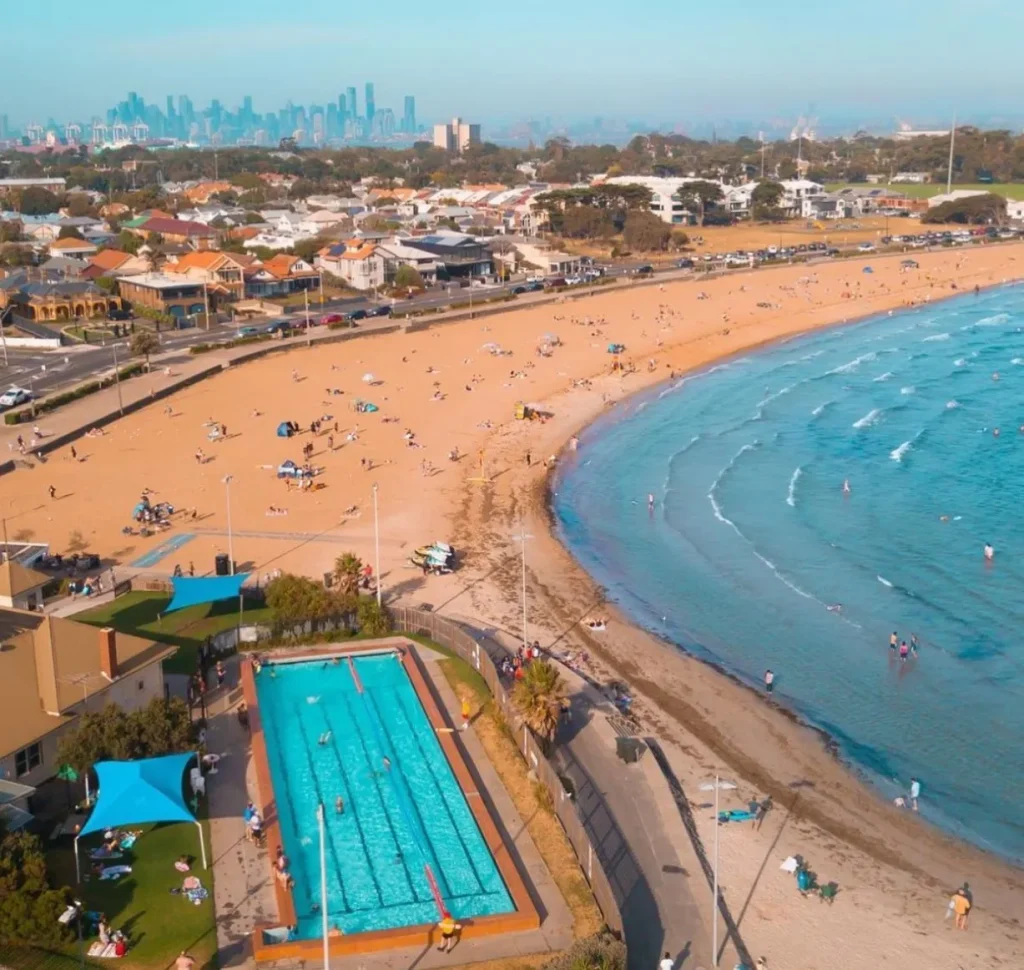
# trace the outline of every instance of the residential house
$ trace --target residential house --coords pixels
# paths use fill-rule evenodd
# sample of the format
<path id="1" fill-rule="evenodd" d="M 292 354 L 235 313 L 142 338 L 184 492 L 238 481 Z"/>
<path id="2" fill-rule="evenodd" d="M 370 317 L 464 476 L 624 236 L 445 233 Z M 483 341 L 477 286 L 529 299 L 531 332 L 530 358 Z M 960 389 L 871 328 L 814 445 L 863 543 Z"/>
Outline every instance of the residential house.
<path id="1" fill-rule="evenodd" d="M 274 250 L 285 250 L 293 248 L 297 239 L 291 235 L 284 235 L 270 231 L 259 231 L 243 241 L 243 248 L 252 249 L 264 248 Z M 246 230 L 240 229 L 235 233 L 243 234 Z M 234 238 L 239 238 L 236 234 Z"/>
<path id="2" fill-rule="evenodd" d="M 0 565 L 0 607 L 32 611 L 42 607 L 43 601 L 42 591 L 45 586 L 53 581 L 53 577 L 6 557 Z"/>
<path id="3" fill-rule="evenodd" d="M 0 196 L 6 195 L 12 192 L 19 192 L 29 188 L 41 188 L 56 194 L 63 194 L 66 189 L 66 180 L 62 177 L 47 177 L 43 178 L 6 178 L 0 179 Z"/>
<path id="4" fill-rule="evenodd" d="M 127 710 L 135 710 L 165 695 L 162 661 L 173 654 L 176 647 L 121 633 L 109 628 L 99 628 L 68 618 L 14 609 L 0 609 L 0 768 L 5 778 L 33 786 L 53 777 L 60 766 L 57 756 L 58 741 L 83 712 L 98 710 L 111 702 Z"/>
<path id="5" fill-rule="evenodd" d="M 515 242 L 515 248 L 521 260 L 529 264 L 545 275 L 555 275 L 569 273 L 581 266 L 581 257 L 522 242 Z"/>
<path id="6" fill-rule="evenodd" d="M 214 304 L 216 295 L 205 293 L 206 284 L 181 274 L 165 272 L 148 272 L 138 275 L 118 276 L 118 284 L 121 297 L 135 305 L 149 308 L 180 319 L 204 313 L 207 298 Z"/>
<path id="7" fill-rule="evenodd" d="M 91 242 L 73 237 L 55 239 L 49 246 L 49 253 L 53 256 L 61 256 L 80 259 L 84 262 L 97 253 L 97 246 Z"/>
<path id="8" fill-rule="evenodd" d="M 128 275 L 145 272 L 150 268 L 149 261 L 145 256 L 135 255 L 115 249 L 105 249 L 96 253 L 90 258 L 87 266 L 82 272 L 82 276 L 87 279 L 95 279 L 101 277 L 113 277 L 117 275 Z"/>
<path id="9" fill-rule="evenodd" d="M 252 265 L 246 272 L 246 295 L 255 298 L 286 296 L 295 292 L 317 289 L 320 284 L 320 272 L 304 260 L 294 255 L 278 254 L 269 260 Z"/>
<path id="10" fill-rule="evenodd" d="M 230 253 L 213 250 L 190 252 L 167 262 L 167 269 L 185 277 L 217 287 L 230 299 L 235 300 L 243 299 L 246 295 L 246 283 L 245 272 L 251 268 L 256 261 L 251 255 Z"/>
<path id="11" fill-rule="evenodd" d="M 218 181 L 204 180 L 192 184 L 185 188 L 182 193 L 187 200 L 195 205 L 207 203 L 213 194 L 236 191 L 236 187 L 228 181 L 222 180 Z"/>
<path id="12" fill-rule="evenodd" d="M 56 282 L 48 280 L 33 281 L 25 271 L 18 271 L 0 280 L 0 314 L 13 305 L 16 314 L 31 320 L 57 322 L 96 316 L 105 316 L 111 310 L 121 307 L 121 300 L 87 281 L 72 281 Z"/>
<path id="13" fill-rule="evenodd" d="M 346 242 L 333 244 L 320 250 L 315 260 L 315 265 L 320 269 L 342 280 L 348 285 L 357 290 L 369 290 L 385 285 L 385 259 L 375 244 L 357 239 L 351 239 Z"/>
<path id="14" fill-rule="evenodd" d="M 893 184 L 901 183 L 906 184 L 924 184 L 930 182 L 930 174 L 926 172 L 900 172 L 892 176 L 890 182 Z"/>
<path id="15" fill-rule="evenodd" d="M 22 225 L 22 235 L 28 240 L 36 243 L 49 244 L 59 237 L 61 217 L 55 213 L 37 216 L 25 215 L 18 217 Z"/>
<path id="16" fill-rule="evenodd" d="M 814 209 L 813 199 L 824 193 L 824 188 L 821 184 L 805 179 L 780 180 L 784 192 L 778 206 L 789 216 L 808 218 L 813 217 Z"/>
<path id="17" fill-rule="evenodd" d="M 391 239 L 377 243 L 377 250 L 384 262 L 384 277 L 386 282 L 392 281 L 398 269 L 404 265 L 409 266 L 416 270 L 425 282 L 432 283 L 438 278 L 438 260 L 435 254 L 419 248 L 408 240 L 395 237 Z"/>
<path id="18" fill-rule="evenodd" d="M 53 256 L 39 265 L 39 269 L 45 278 L 54 281 L 83 279 L 83 274 L 88 265 L 79 259 L 62 256 Z"/>
<path id="19" fill-rule="evenodd" d="M 604 184 L 617 185 L 638 185 L 647 188 L 651 193 L 650 210 L 664 222 L 676 225 L 692 222 L 692 215 L 680 199 L 679 194 L 688 182 L 707 181 L 693 177 L 623 176 L 616 176 L 604 180 Z M 727 187 L 719 182 L 724 194 Z"/>
<path id="20" fill-rule="evenodd" d="M 473 237 L 462 233 L 443 231 L 439 231 L 429 235 L 416 238 L 414 242 L 415 248 L 433 255 L 437 263 L 437 274 L 439 278 L 463 278 L 493 274 L 493 261 L 491 252 L 487 245 Z"/>
<path id="21" fill-rule="evenodd" d="M 152 234 L 158 235 L 164 242 L 187 245 L 194 249 L 208 249 L 214 246 L 218 237 L 218 232 L 202 223 L 159 216 L 149 216 L 139 225 L 132 225 L 138 220 L 133 220 L 123 226 L 142 238 L 147 238 Z"/>

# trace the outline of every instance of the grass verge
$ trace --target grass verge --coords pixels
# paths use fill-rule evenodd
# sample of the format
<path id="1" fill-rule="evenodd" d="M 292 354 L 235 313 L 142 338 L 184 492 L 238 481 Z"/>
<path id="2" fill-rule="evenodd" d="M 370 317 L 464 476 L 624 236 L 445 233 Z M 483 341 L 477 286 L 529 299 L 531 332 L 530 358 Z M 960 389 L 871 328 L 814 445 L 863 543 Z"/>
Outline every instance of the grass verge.
<path id="1" fill-rule="evenodd" d="M 513 740 L 509 726 L 494 701 L 481 675 L 468 664 L 444 647 L 425 639 L 412 637 L 446 656 L 438 665 L 460 701 L 468 700 L 471 706 L 474 730 L 516 808 L 572 914 L 574 938 L 581 939 L 597 932 L 605 925 L 602 916 L 572 848 L 543 788 L 529 778 L 527 766 Z"/>

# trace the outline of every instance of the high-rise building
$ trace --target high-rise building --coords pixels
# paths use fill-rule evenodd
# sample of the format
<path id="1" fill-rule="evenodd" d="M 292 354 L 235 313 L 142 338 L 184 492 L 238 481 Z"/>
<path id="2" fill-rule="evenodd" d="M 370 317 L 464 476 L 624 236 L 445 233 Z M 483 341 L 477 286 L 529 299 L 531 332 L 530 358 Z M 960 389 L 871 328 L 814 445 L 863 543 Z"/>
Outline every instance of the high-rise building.
<path id="1" fill-rule="evenodd" d="M 376 111 L 375 107 L 374 84 L 368 81 L 365 85 L 365 114 L 368 125 L 372 125 Z"/>
<path id="2" fill-rule="evenodd" d="M 219 99 L 212 99 L 209 110 L 209 116 L 211 127 L 211 131 L 215 132 L 220 129 L 222 117 L 222 108 Z"/>
<path id="3" fill-rule="evenodd" d="M 252 124 L 253 116 L 253 100 L 251 95 L 245 95 L 243 98 L 243 104 L 241 114 L 241 122 L 244 128 Z"/>
<path id="4" fill-rule="evenodd" d="M 358 117 L 358 111 L 356 91 L 356 87 L 347 87 L 347 106 L 348 118 L 354 120 Z"/>
<path id="5" fill-rule="evenodd" d="M 417 131 L 415 113 L 415 100 L 414 96 L 405 96 L 404 101 L 404 111 L 401 129 L 404 133 L 413 134 Z"/>
<path id="6" fill-rule="evenodd" d="M 339 94 L 337 107 L 338 113 L 338 119 L 339 129 L 342 134 L 344 132 L 345 124 L 349 114 L 348 108 L 346 104 L 346 98 L 344 94 Z"/>
<path id="7" fill-rule="evenodd" d="M 0 114 L 0 140 L 6 139 L 8 137 L 9 127 L 8 115 L 4 114 Z"/>
<path id="8" fill-rule="evenodd" d="M 395 117 L 391 108 L 384 108 L 375 113 L 374 124 L 374 133 L 384 137 L 391 137 L 395 131 Z"/>
<path id="9" fill-rule="evenodd" d="M 479 145 L 481 140 L 481 129 L 479 124 L 469 124 L 456 117 L 450 123 L 434 125 L 434 146 L 451 153 L 462 153 L 472 146 Z"/>

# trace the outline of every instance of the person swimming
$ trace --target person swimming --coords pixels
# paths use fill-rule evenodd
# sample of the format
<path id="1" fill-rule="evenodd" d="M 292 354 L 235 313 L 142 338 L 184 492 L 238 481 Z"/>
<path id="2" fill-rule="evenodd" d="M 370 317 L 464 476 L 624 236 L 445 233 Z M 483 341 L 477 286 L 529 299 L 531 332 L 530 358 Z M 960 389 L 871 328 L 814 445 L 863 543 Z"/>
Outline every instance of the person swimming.
<path id="1" fill-rule="evenodd" d="M 842 490 L 844 494 L 851 494 L 851 489 L 849 479 L 845 479 L 842 486 Z"/>
<path id="2" fill-rule="evenodd" d="M 831 604 L 826 607 L 829 612 L 841 613 L 843 608 L 842 604 L 836 603 L 835 604 Z"/>
<path id="3" fill-rule="evenodd" d="M 655 505 L 655 497 L 653 493 L 649 493 L 647 502 L 649 511 L 653 512 Z"/>
<path id="4" fill-rule="evenodd" d="M 984 556 L 987 561 L 992 561 L 994 558 L 994 547 L 990 543 L 986 543 L 984 547 Z"/>

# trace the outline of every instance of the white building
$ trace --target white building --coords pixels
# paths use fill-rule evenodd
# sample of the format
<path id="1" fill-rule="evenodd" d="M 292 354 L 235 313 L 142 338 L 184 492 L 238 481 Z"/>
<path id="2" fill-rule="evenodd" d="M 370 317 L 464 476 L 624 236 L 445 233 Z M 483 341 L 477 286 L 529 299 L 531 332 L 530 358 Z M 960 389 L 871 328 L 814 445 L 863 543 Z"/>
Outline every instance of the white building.
<path id="1" fill-rule="evenodd" d="M 689 183 L 710 181 L 720 186 L 724 197 L 731 188 L 718 180 L 689 177 L 627 176 L 616 176 L 605 180 L 603 184 L 620 185 L 638 185 L 649 189 L 651 193 L 650 211 L 666 223 L 678 225 L 692 222 L 694 215 L 679 198 L 680 191 Z"/>
<path id="2" fill-rule="evenodd" d="M 452 121 L 446 124 L 438 124 L 434 125 L 433 140 L 434 146 L 450 153 L 461 153 L 472 146 L 481 144 L 481 125 L 464 122 L 461 118 L 455 117 Z"/>
<path id="3" fill-rule="evenodd" d="M 320 250 L 314 262 L 316 267 L 341 279 L 353 288 L 362 291 L 374 289 L 385 284 L 385 261 L 375 244 L 359 239 L 351 239 L 346 242 L 333 244 Z"/>

